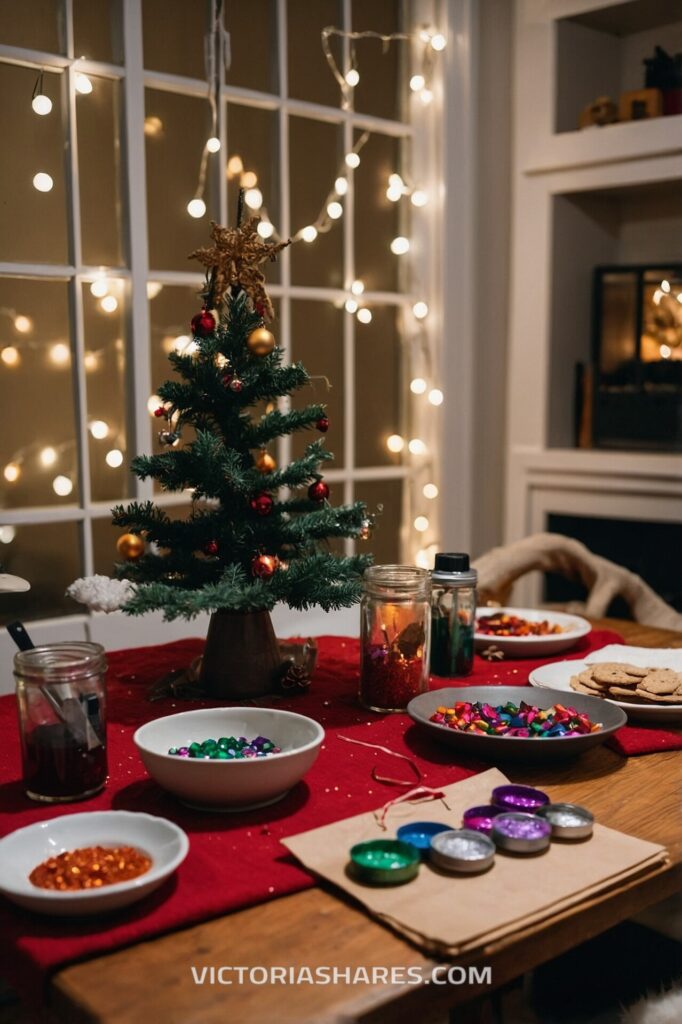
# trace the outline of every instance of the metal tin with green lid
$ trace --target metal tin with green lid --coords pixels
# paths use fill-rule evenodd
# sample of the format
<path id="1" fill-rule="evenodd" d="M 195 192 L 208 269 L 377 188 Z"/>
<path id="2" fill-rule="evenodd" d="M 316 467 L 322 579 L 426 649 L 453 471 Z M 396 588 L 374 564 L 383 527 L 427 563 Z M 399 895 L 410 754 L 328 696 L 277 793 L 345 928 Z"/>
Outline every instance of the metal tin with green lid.
<path id="1" fill-rule="evenodd" d="M 350 857 L 353 873 L 358 880 L 372 885 L 391 885 L 400 884 L 410 881 L 418 874 L 420 863 L 420 852 L 411 844 L 398 840 L 386 840 L 382 839 L 358 843 L 351 848 Z"/>

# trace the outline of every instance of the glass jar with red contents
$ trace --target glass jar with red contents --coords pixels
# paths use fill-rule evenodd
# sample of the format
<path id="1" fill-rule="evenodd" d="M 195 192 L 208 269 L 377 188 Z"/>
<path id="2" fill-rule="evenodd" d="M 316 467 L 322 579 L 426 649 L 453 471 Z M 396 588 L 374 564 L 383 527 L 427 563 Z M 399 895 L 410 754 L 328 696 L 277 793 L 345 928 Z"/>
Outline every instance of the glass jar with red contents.
<path id="1" fill-rule="evenodd" d="M 427 570 L 405 565 L 371 566 L 364 574 L 364 592 L 361 607 L 361 657 L 359 699 L 364 707 L 379 712 L 399 712 L 405 710 L 410 700 L 427 690 L 429 674 L 430 614 L 431 579 Z"/>

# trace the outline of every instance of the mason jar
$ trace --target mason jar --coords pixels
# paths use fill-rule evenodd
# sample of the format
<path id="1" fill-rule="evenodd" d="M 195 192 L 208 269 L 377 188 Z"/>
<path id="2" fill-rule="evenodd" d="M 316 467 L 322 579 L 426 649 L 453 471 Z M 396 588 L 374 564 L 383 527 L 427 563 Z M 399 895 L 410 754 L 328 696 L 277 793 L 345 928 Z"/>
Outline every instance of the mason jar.
<path id="1" fill-rule="evenodd" d="M 458 552 L 436 553 L 432 581 L 432 617 L 431 672 L 440 677 L 462 677 L 471 673 L 474 660 L 474 642 L 477 596 L 477 571 L 471 567 L 468 554 Z"/>
<path id="2" fill-rule="evenodd" d="M 428 689 L 430 626 L 430 575 L 427 570 L 405 565 L 382 565 L 369 567 L 362 578 L 364 586 L 361 607 L 361 656 L 359 698 L 363 707 L 380 712 L 399 712 L 405 710 L 410 700 Z"/>
<path id="3" fill-rule="evenodd" d="M 102 645 L 85 642 L 62 642 L 33 648 L 15 654 L 14 663 L 25 791 L 31 799 L 51 803 L 78 800 L 92 796 L 103 788 L 107 779 L 105 653 Z"/>

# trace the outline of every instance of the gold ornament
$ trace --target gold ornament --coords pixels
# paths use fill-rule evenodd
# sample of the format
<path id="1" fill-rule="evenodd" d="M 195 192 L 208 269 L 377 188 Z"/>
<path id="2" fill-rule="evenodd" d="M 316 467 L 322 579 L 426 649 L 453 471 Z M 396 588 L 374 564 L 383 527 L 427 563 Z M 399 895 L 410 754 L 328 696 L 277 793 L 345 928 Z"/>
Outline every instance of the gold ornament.
<path id="1" fill-rule="evenodd" d="M 251 353 L 259 357 L 263 357 L 269 355 L 273 350 L 275 346 L 275 339 L 272 333 L 264 327 L 259 327 L 252 331 L 247 338 L 247 346 Z"/>
<path id="2" fill-rule="evenodd" d="M 276 462 L 273 456 L 263 449 L 256 458 L 255 465 L 259 472 L 264 473 L 268 473 L 273 472 L 276 468 Z"/>
<path id="3" fill-rule="evenodd" d="M 127 560 L 134 561 L 141 557 L 145 549 L 145 545 L 144 541 L 140 536 L 130 533 L 126 533 L 118 538 L 116 545 L 118 554 Z"/>

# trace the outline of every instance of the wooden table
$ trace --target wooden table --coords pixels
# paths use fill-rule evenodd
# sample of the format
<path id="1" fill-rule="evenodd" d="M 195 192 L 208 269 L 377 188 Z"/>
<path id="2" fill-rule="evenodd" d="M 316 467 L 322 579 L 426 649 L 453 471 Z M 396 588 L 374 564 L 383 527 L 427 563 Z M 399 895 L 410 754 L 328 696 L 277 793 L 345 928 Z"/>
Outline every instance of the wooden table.
<path id="1" fill-rule="evenodd" d="M 49 995 L 50 1007 L 56 1018 L 70 1023 L 99 1021 L 105 1024 L 213 1024 L 263 1024 L 270 1019 L 295 1024 L 360 1021 L 369 1024 L 427 1021 L 491 988 L 466 985 L 261 985 L 201 986 L 193 983 L 190 965 L 373 967 L 418 966 L 426 971 L 436 963 L 325 887 L 321 886 L 66 968 L 54 976 Z M 671 864 L 576 908 L 494 944 L 472 959 L 460 958 L 457 964 L 491 965 L 494 989 L 678 891 L 682 882 L 682 750 L 626 759 L 601 746 L 569 766 L 551 769 L 553 783 L 546 786 L 547 768 L 508 768 L 514 782 L 540 784 L 557 800 L 570 800 L 590 807 L 602 823 L 668 847 Z M 682 634 L 614 620 L 599 620 L 594 626 L 614 629 L 636 646 L 682 646 Z"/>

